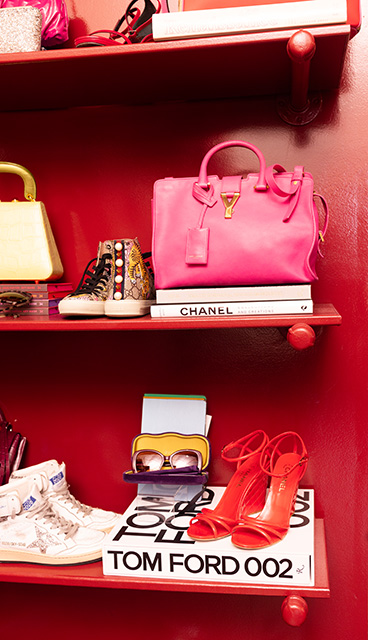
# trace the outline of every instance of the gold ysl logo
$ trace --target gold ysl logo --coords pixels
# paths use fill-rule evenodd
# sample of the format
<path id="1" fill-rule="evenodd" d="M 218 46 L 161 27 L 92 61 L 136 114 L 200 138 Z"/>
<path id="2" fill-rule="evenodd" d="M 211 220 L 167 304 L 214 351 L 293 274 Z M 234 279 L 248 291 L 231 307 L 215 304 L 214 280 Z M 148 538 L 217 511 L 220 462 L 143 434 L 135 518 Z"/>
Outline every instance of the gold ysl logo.
<path id="1" fill-rule="evenodd" d="M 223 201 L 225 208 L 225 213 L 224 217 L 231 220 L 233 212 L 233 208 L 240 196 L 240 195 L 241 194 L 236 192 L 230 201 L 225 193 L 221 193 L 221 197 Z"/>

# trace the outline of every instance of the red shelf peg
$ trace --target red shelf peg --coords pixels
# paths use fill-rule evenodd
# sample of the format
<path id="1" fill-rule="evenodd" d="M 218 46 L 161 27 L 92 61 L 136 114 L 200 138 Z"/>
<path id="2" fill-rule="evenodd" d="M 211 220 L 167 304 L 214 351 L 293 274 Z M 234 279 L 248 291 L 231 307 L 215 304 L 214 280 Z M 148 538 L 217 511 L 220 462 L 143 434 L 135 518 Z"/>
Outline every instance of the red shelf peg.
<path id="1" fill-rule="evenodd" d="M 303 350 L 308 348 L 314 345 L 316 337 L 314 329 L 309 325 L 305 323 L 297 323 L 290 327 L 287 333 L 287 339 L 293 348 L 297 350 Z"/>
<path id="2" fill-rule="evenodd" d="M 277 109 L 280 117 L 289 124 L 298 125 L 303 125 L 309 123 L 316 117 L 320 110 L 322 100 L 319 94 L 312 97 L 308 96 L 309 81 L 310 73 L 310 63 L 316 51 L 316 46 L 314 36 L 306 30 L 299 29 L 290 38 L 287 45 L 287 53 L 292 62 L 292 85 L 291 98 L 278 98 Z"/>
<path id="3" fill-rule="evenodd" d="M 282 616 L 285 622 L 291 626 L 301 626 L 304 622 L 307 616 L 308 612 L 308 606 L 306 602 L 303 597 L 296 595 L 288 595 L 284 600 L 281 607 Z"/>

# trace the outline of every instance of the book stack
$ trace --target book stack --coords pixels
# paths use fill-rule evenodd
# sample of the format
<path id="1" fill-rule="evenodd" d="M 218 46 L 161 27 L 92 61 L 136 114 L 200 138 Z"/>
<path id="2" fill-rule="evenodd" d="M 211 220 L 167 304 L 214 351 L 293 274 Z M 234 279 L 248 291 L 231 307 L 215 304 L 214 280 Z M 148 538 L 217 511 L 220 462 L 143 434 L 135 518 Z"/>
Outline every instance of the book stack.
<path id="1" fill-rule="evenodd" d="M 290 315 L 301 314 L 313 314 L 313 301 L 311 295 L 311 284 L 290 284 L 288 285 L 272 285 L 212 288 L 173 289 L 157 290 L 156 295 L 157 304 L 151 306 L 151 317 L 175 317 L 190 318 L 224 316 L 286 314 Z"/>
<path id="2" fill-rule="evenodd" d="M 200 541 L 189 538 L 187 532 L 191 519 L 197 516 L 203 507 L 212 509 L 216 507 L 225 491 L 225 487 L 208 486 L 203 493 L 197 493 L 196 498 L 186 501 L 181 499 L 153 496 L 137 496 L 126 510 L 121 519 L 103 541 L 103 574 L 147 579 L 152 578 L 225 583 L 275 585 L 287 587 L 313 586 L 315 582 L 314 489 L 299 488 L 296 500 L 296 507 L 290 521 L 290 528 L 285 538 L 268 548 L 247 550 L 237 548 L 232 544 L 230 536 L 218 540 Z"/>
<path id="3" fill-rule="evenodd" d="M 231 1 L 216 1 L 208 0 L 200 5 L 204 9 L 194 10 L 196 3 L 192 0 L 183 0 L 183 5 L 179 1 L 178 10 L 171 12 L 161 12 L 152 16 L 152 32 L 154 41 L 181 39 L 267 31 L 307 27 L 343 24 L 347 22 L 348 17 L 346 0 L 304 0 L 300 1 L 282 0 L 272 3 L 251 0 L 251 2 Z"/>
<path id="4" fill-rule="evenodd" d="M 17 309 L 17 315 L 26 316 L 53 316 L 59 314 L 58 305 L 61 299 L 73 292 L 73 285 L 70 283 L 37 283 L 13 282 L 6 284 L 0 284 L 0 292 L 12 291 L 24 291 L 30 293 L 32 297 L 31 301 L 27 307 L 23 308 Z"/>

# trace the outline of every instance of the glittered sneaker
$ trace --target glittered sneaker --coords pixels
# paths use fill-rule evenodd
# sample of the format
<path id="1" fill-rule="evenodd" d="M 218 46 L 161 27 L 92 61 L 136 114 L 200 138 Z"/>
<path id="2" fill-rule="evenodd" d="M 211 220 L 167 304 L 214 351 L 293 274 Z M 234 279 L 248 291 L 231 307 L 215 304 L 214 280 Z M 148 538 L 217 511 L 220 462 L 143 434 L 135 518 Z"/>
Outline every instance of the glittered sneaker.
<path id="1" fill-rule="evenodd" d="M 111 241 L 99 242 L 97 258 L 92 259 L 87 265 L 79 284 L 75 291 L 61 300 L 58 306 L 60 314 L 66 316 L 103 316 L 105 312 L 104 306 L 111 287 L 112 245 Z"/>
<path id="2" fill-rule="evenodd" d="M 155 302 L 154 280 L 149 261 L 150 253 L 142 254 L 139 242 L 136 238 L 130 239 L 113 240 L 112 259 L 111 288 L 105 303 L 105 315 L 113 317 L 134 317 L 149 314 L 151 305 Z"/>
<path id="3" fill-rule="evenodd" d="M 76 499 L 70 492 L 66 479 L 65 463 L 60 464 L 55 460 L 51 460 L 23 469 L 19 469 L 10 476 L 10 482 L 22 478 L 29 478 L 36 482 L 42 494 L 48 501 L 58 515 L 85 528 L 105 532 L 109 532 L 119 520 L 122 516 L 113 512 L 91 507 L 83 504 Z"/>
<path id="4" fill-rule="evenodd" d="M 83 564 L 98 561 L 102 556 L 102 546 L 105 534 L 101 532 L 83 528 L 59 516 L 46 498 L 41 493 L 36 483 L 26 478 L 12 481 L 0 487 L 0 562 L 19 562 L 49 565 L 70 565 Z"/>

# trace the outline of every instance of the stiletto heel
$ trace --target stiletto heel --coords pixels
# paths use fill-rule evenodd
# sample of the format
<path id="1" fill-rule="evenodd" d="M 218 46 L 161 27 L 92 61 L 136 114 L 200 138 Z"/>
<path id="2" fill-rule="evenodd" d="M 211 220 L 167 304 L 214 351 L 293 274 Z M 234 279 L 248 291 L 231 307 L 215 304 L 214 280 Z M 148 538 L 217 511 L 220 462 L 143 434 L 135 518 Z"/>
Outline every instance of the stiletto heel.
<path id="1" fill-rule="evenodd" d="M 290 527 L 290 518 L 294 511 L 299 483 L 306 470 L 308 458 L 304 442 L 298 434 L 293 432 L 285 432 L 272 439 L 262 452 L 260 463 L 262 471 L 271 477 L 271 482 L 265 505 L 260 514 L 255 518 L 243 516 L 238 525 L 232 531 L 232 542 L 235 546 L 245 549 L 258 549 L 275 544 L 285 537 Z"/>
<path id="2" fill-rule="evenodd" d="M 191 520 L 187 533 L 191 538 L 201 541 L 215 540 L 229 536 L 242 517 L 259 511 L 263 508 L 268 481 L 267 474 L 260 468 L 260 460 L 261 454 L 269 439 L 265 432 L 261 430 L 257 430 L 242 438 L 226 446 L 221 453 L 223 459 L 228 461 L 237 462 L 237 468 L 218 504 L 214 510 L 205 508 L 196 517 Z M 226 454 L 238 447 L 241 451 L 237 457 L 230 457 Z"/>

